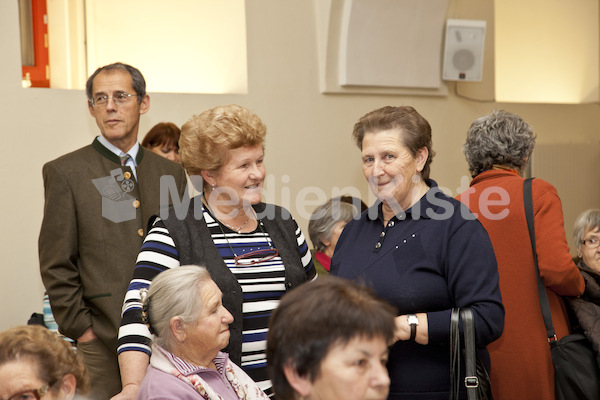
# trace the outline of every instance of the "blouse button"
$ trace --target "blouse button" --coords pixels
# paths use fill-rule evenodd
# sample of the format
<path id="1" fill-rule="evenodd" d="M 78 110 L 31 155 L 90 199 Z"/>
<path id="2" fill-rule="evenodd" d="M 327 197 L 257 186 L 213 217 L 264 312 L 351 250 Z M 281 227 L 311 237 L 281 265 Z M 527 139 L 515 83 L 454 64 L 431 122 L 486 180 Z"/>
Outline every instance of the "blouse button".
<path id="1" fill-rule="evenodd" d="M 127 170 L 124 174 L 124 178 L 126 179 L 130 179 L 131 177 L 131 173 L 128 171 Z"/>
<path id="2" fill-rule="evenodd" d="M 394 221 L 390 221 L 388 225 L 389 227 L 393 227 L 395 224 L 395 222 Z"/>
<path id="3" fill-rule="evenodd" d="M 385 232 L 381 232 L 380 236 L 382 239 L 385 235 Z"/>
<path id="4" fill-rule="evenodd" d="M 378 242 L 375 247 L 377 249 L 379 249 L 381 247 L 381 243 L 379 242 Z"/>

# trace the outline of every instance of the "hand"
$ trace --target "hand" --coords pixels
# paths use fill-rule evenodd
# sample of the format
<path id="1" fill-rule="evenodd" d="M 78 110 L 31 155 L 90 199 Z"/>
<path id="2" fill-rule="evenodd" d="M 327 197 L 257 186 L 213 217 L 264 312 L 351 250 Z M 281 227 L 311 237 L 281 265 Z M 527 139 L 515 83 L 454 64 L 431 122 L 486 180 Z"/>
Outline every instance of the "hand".
<path id="1" fill-rule="evenodd" d="M 121 374 L 121 380 L 123 385 L 123 389 L 120 393 L 113 397 L 114 400 L 136 400 L 142 382 L 145 376 L 149 361 L 149 357 L 146 353 L 138 351 L 123 351 L 118 357 Z"/>
<path id="2" fill-rule="evenodd" d="M 405 341 L 409 340 L 411 331 L 410 326 L 408 323 L 408 315 L 400 315 L 395 318 L 395 325 L 396 327 L 394 335 L 394 343 L 400 340 Z M 416 333 L 415 342 L 424 345 L 428 344 L 428 334 L 427 313 L 418 313 L 417 316 L 419 322 Z"/>
<path id="3" fill-rule="evenodd" d="M 139 392 L 140 386 L 136 384 L 128 384 L 123 387 L 121 392 L 118 394 L 112 397 L 111 400 L 136 400 Z"/>
<path id="4" fill-rule="evenodd" d="M 93 330 L 93 326 L 92 328 L 91 326 L 84 331 L 84 332 L 77 340 L 78 343 L 82 343 L 90 341 L 97 339 L 97 337 Z"/>
<path id="5" fill-rule="evenodd" d="M 398 341 L 404 341 L 409 340 L 410 336 L 410 328 L 408 324 L 408 320 L 407 315 L 401 315 L 394 318 L 395 319 L 394 343 Z"/>

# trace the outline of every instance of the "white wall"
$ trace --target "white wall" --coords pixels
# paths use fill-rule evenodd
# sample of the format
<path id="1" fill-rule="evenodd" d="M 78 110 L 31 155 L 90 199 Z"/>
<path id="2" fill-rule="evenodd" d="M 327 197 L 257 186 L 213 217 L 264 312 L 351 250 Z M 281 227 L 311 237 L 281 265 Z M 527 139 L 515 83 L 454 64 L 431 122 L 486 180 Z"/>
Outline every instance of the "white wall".
<path id="1" fill-rule="evenodd" d="M 303 188 L 315 186 L 330 194 L 333 187 L 358 187 L 366 200 L 368 193 L 360 168 L 359 155 L 350 138 L 351 129 L 356 120 L 366 112 L 384 105 L 412 105 L 431 123 L 434 134 L 434 148 L 438 153 L 432 165 L 432 177 L 455 192 L 467 170 L 461 150 L 467 128 L 473 119 L 495 108 L 504 108 L 522 115 L 536 130 L 539 143 L 559 144 L 569 142 L 579 143 L 598 142 L 600 121 L 599 104 L 577 105 L 548 105 L 502 104 L 470 101 L 454 95 L 454 83 L 450 84 L 448 97 L 393 96 L 356 94 L 322 95 L 319 89 L 315 4 L 307 0 L 253 0 L 247 2 L 248 72 L 248 95 L 207 95 L 151 93 L 151 110 L 142 119 L 141 132 L 145 132 L 158 121 L 172 121 L 180 125 L 193 114 L 218 104 L 238 103 L 256 112 L 268 126 L 266 164 L 274 182 L 268 189 L 276 193 L 276 202 L 290 207 L 305 232 L 307 223 L 294 199 Z M 25 323 L 32 311 L 41 311 L 42 286 L 38 271 L 37 241 L 43 208 L 42 165 L 51 159 L 90 143 L 97 132 L 94 121 L 87 112 L 85 94 L 81 91 L 21 88 L 17 2 L 4 1 L 0 6 L 0 113 L 4 128 L 2 167 L 0 171 L 2 194 L 0 201 L 3 225 L 0 241 L 3 260 L 0 264 L 0 329 Z M 590 171 L 590 182 L 598 182 L 596 171 Z M 580 173 L 575 165 L 563 165 Z M 454 10 L 454 18 L 461 17 L 459 10 Z M 177 64 L 173 63 L 173 74 L 177 74 Z M 305 211 L 310 212 L 314 206 L 307 206 Z M 139 41 L 145 40 L 141 32 Z"/>

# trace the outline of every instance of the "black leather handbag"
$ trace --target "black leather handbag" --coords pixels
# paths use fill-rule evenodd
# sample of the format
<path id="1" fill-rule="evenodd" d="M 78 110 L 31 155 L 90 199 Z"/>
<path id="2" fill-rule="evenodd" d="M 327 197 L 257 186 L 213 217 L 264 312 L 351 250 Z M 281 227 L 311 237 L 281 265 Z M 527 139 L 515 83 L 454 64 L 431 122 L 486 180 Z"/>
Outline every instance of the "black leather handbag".
<path id="1" fill-rule="evenodd" d="M 461 350 L 460 330 L 459 321 L 462 320 L 464 343 L 465 373 L 464 384 L 466 388 L 468 400 L 493 400 L 489 375 L 487 370 L 476 354 L 475 331 L 473 313 L 470 308 L 453 308 L 451 316 L 450 343 L 450 375 L 451 379 L 450 386 L 450 395 L 449 400 L 455 400 L 459 399 L 460 386 Z"/>
<path id="2" fill-rule="evenodd" d="M 525 211 L 534 258 L 537 275 L 537 283 L 540 303 L 545 324 L 555 373 L 555 392 L 556 400 L 600 400 L 600 372 L 592 346 L 585 335 L 581 333 L 575 333 L 557 340 L 554 329 L 546 290 L 540 277 L 535 241 L 535 235 L 532 196 L 532 177 L 525 180 L 523 188 Z"/>

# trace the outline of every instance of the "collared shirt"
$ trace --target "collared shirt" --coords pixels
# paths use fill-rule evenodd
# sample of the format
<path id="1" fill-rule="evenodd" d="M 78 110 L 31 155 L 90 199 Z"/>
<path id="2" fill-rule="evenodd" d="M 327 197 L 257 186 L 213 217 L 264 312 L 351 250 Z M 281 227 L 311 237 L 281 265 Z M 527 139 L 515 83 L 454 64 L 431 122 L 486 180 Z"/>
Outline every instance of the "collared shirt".
<path id="1" fill-rule="evenodd" d="M 317 261 L 322 265 L 324 269 L 328 272 L 330 271 L 331 258 L 324 253 L 323 252 L 317 251 L 314 256 Z"/>
<path id="2" fill-rule="evenodd" d="M 219 352 L 213 360 L 216 370 L 207 367 L 197 366 L 182 359 L 160 347 L 154 347 L 159 350 L 183 376 L 200 375 L 202 379 L 209 386 L 225 400 L 239 400 L 234 389 L 231 385 L 225 374 L 225 368 L 229 359 L 227 353 Z"/>
<path id="3" fill-rule="evenodd" d="M 137 181 L 136 168 L 137 165 L 136 161 L 137 155 L 139 151 L 140 146 L 139 142 L 136 141 L 133 147 L 126 152 L 125 153 L 120 149 L 115 146 L 111 143 L 103 136 L 99 135 L 97 138 L 100 143 L 110 151 L 119 157 L 124 154 L 129 154 L 130 156 L 129 160 L 127 161 L 126 166 L 130 167 Z"/>

